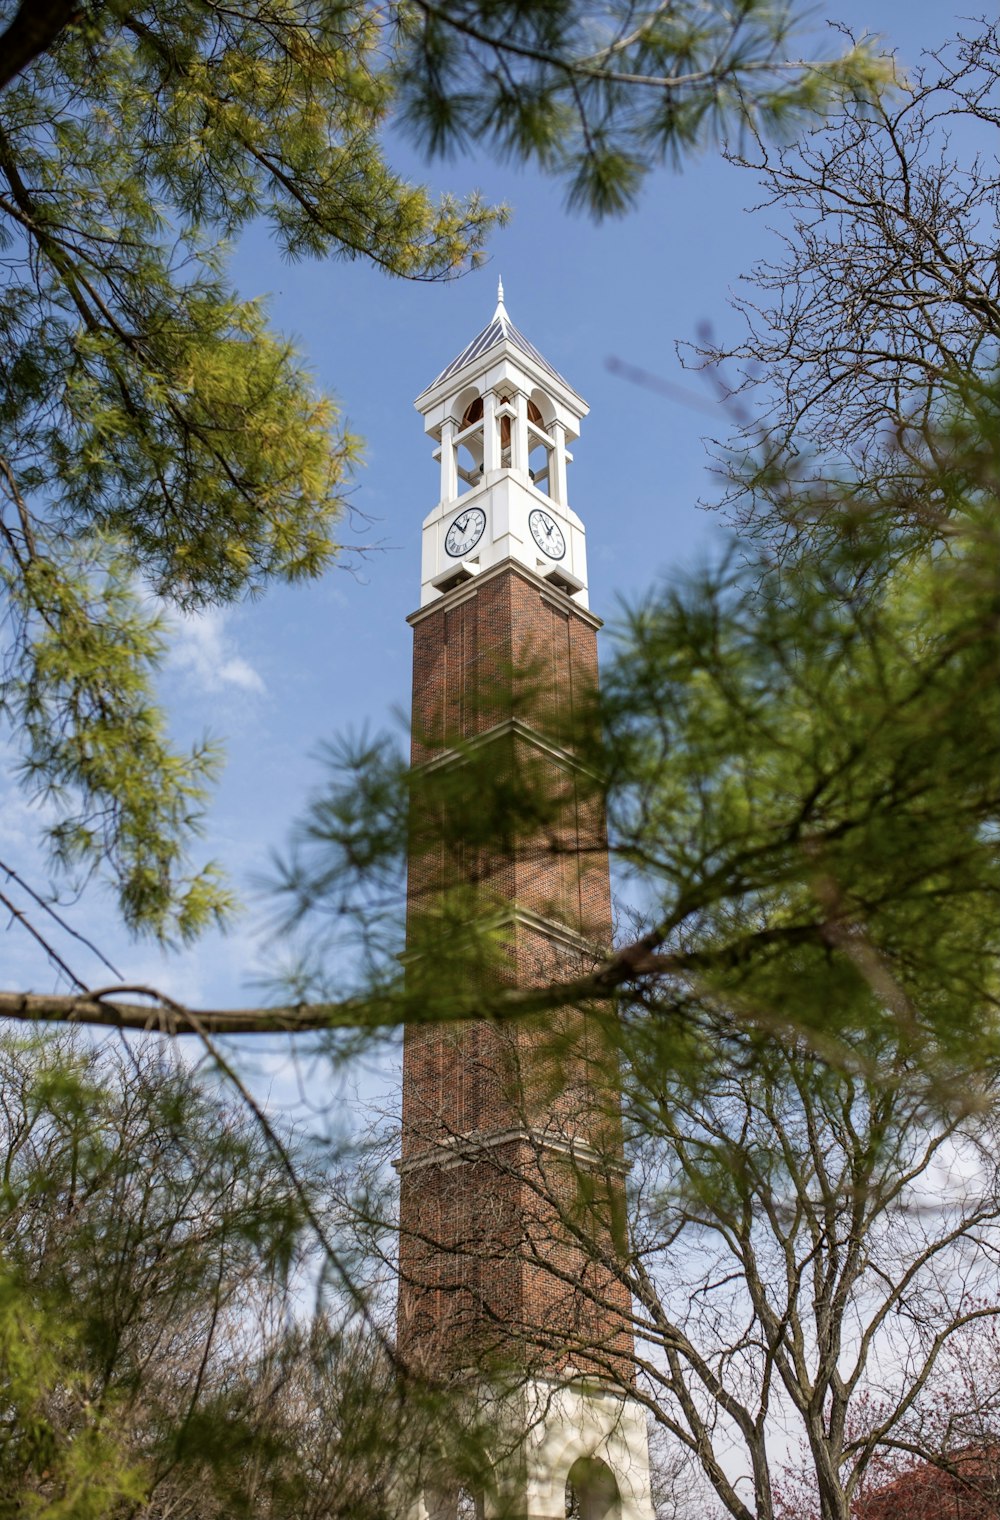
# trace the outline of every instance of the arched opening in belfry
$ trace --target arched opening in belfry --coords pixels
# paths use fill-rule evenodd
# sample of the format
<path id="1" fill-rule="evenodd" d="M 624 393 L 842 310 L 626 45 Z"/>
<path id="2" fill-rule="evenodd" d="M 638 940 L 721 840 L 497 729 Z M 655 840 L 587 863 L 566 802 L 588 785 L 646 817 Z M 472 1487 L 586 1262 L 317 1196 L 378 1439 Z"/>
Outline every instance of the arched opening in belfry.
<path id="1" fill-rule="evenodd" d="M 565 1496 L 565 1520 L 621 1520 L 621 1502 L 619 1489 L 611 1469 L 600 1459 L 592 1457 L 581 1457 L 572 1466 L 567 1477 Z"/>
<path id="2" fill-rule="evenodd" d="M 456 467 L 459 494 L 478 484 L 482 478 L 484 462 L 484 406 L 482 396 L 471 389 L 459 398 L 459 405 L 462 409 L 461 418 L 455 439 Z"/>
<path id="3" fill-rule="evenodd" d="M 527 404 L 528 466 L 530 477 L 535 487 L 550 496 L 554 496 L 552 467 L 554 444 L 550 427 L 552 407 L 544 393 L 536 389 Z"/>

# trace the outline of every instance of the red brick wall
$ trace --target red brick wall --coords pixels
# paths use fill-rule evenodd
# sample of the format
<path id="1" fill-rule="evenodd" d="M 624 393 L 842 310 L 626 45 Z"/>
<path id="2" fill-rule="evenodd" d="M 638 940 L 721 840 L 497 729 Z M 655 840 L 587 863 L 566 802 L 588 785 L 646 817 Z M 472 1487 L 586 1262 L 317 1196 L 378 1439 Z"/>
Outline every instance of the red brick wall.
<path id="1" fill-rule="evenodd" d="M 420 764 L 438 754 L 444 742 L 455 735 L 467 739 L 482 733 L 514 714 L 538 728 L 552 729 L 579 708 L 597 682 L 596 621 L 574 609 L 568 598 L 546 589 L 513 565 L 454 591 L 414 621 L 413 700 L 413 764 Z"/>
<path id="2" fill-rule="evenodd" d="M 604 1366 L 586 1355 L 587 1345 L 604 1347 L 622 1375 L 631 1342 L 627 1329 L 628 1295 L 607 1266 L 589 1258 L 611 1252 L 621 1230 L 622 1183 L 615 1064 L 596 1025 L 572 1009 L 556 1017 L 498 1030 L 484 1023 L 409 1028 L 404 1043 L 399 1336 L 401 1352 L 443 1370 L 494 1355 L 523 1362 Z M 511 929 L 509 975 L 523 986 L 579 970 L 611 943 L 611 901 L 603 808 L 570 754 L 571 732 L 597 682 L 596 620 L 512 565 L 453 592 L 414 622 L 412 763 L 421 767 L 471 739 L 490 745 L 487 764 L 515 772 L 526 764 L 539 768 L 544 792 L 556 801 L 544 831 L 503 847 L 481 841 L 476 849 L 419 842 L 411 849 L 409 892 L 412 912 L 418 914 L 456 873 L 522 909 L 570 932 L 562 937 L 523 917 Z M 589 1167 L 585 1189 L 571 1161 L 544 1145 L 513 1139 L 451 1166 L 411 1164 L 435 1145 L 528 1130 L 592 1143 L 610 1163 L 603 1179 Z M 593 1251 L 573 1239 L 576 1228 L 595 1237 Z M 589 1217 L 580 1200 L 590 1194 Z"/>

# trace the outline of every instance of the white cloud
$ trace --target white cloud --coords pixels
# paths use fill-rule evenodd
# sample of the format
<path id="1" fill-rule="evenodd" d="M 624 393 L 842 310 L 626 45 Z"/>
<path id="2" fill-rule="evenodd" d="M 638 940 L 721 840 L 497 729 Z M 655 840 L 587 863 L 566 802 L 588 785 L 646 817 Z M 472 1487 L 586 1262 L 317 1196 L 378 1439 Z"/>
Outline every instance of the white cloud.
<path id="1" fill-rule="evenodd" d="M 227 686 L 247 692 L 263 694 L 266 688 L 262 677 L 238 651 L 234 640 L 226 627 L 227 613 L 220 609 L 210 609 L 196 614 L 173 615 L 171 619 L 173 630 L 168 666 L 190 677 L 206 692 L 218 692 Z"/>

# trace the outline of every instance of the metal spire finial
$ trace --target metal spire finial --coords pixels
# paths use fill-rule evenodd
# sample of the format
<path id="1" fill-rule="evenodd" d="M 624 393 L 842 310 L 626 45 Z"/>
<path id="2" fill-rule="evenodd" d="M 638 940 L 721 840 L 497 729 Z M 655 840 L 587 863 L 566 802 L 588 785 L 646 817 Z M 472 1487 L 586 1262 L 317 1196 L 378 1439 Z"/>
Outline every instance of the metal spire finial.
<path id="1" fill-rule="evenodd" d="M 498 279 L 498 302 L 492 319 L 494 322 L 498 320 L 505 321 L 509 321 L 504 303 L 504 295 L 502 279 Z"/>

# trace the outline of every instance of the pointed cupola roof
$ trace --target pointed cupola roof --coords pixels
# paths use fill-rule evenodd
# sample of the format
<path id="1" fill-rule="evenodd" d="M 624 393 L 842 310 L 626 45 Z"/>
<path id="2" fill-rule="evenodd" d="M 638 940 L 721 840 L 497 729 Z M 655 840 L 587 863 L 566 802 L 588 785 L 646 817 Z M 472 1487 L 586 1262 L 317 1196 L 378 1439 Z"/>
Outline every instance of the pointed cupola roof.
<path id="1" fill-rule="evenodd" d="M 437 377 L 427 391 L 431 390 L 495 347 L 506 341 L 532 359 L 556 380 L 566 387 L 567 382 L 523 335 L 510 319 L 504 304 L 503 284 L 501 279 L 498 283 L 498 303 L 491 321 Z"/>

